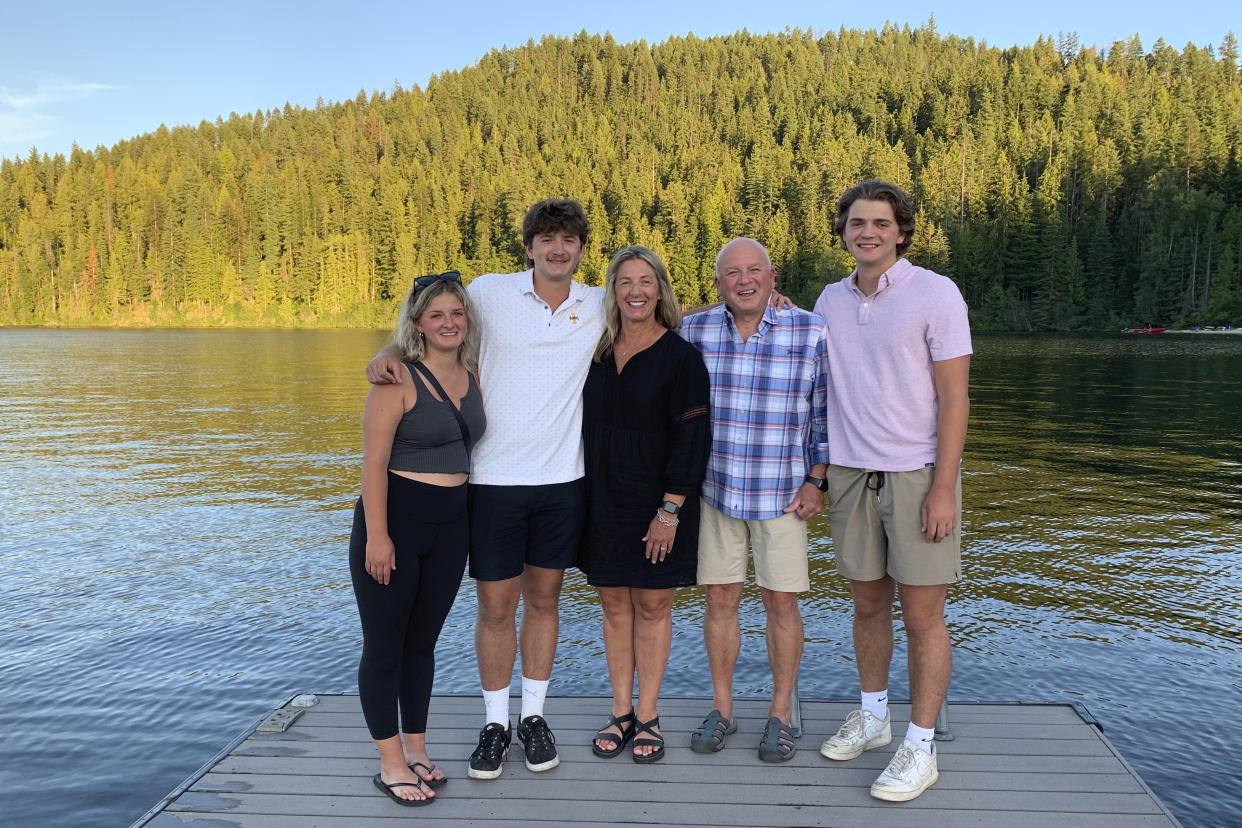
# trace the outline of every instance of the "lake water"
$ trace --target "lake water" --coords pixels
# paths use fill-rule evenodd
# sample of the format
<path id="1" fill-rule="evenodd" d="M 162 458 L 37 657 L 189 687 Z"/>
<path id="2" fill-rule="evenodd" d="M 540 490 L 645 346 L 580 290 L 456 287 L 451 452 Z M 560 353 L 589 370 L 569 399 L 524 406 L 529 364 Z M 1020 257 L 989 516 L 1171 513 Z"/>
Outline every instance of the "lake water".
<path id="1" fill-rule="evenodd" d="M 353 691 L 361 640 L 344 556 L 357 484 L 364 363 L 386 338 L 378 332 L 0 330 L 0 580 L 0 823 L 25 826 L 127 826 L 280 700 L 297 691 Z M 1237 825 L 1242 806 L 1239 711 L 1242 705 L 1242 336 L 978 336 L 972 376 L 972 418 L 963 478 L 965 580 L 950 591 L 949 621 L 956 648 L 951 700 L 1080 701 L 1102 723 L 1109 738 L 1186 826 Z M 813 521 L 812 590 L 803 602 L 808 640 L 800 677 L 804 697 L 855 698 L 847 589 L 835 575 L 824 522 Z M 553 693 L 608 694 L 596 601 L 576 574 L 567 580 Z M 691 588 L 678 596 L 666 695 L 710 696 L 701 640 L 702 594 Z M 441 640 L 437 692 L 478 692 L 472 649 L 473 586 L 467 579 Z M 770 689 L 757 595 L 746 594 L 738 694 L 761 695 Z M 906 699 L 904 636 L 899 639 L 891 685 L 893 698 Z"/>

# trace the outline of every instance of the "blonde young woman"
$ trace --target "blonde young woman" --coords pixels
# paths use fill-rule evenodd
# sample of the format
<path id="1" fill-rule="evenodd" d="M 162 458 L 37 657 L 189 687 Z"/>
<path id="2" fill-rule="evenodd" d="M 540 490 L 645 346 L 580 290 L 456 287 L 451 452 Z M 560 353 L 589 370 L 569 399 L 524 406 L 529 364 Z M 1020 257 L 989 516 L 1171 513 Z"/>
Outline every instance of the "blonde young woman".
<path id="1" fill-rule="evenodd" d="M 486 427 L 476 370 L 479 335 L 474 312 L 456 271 L 417 278 L 402 306 L 394 338 L 410 381 L 399 384 L 371 386 L 364 409 L 362 495 L 356 506 L 350 545 L 350 569 L 363 631 L 363 650 L 358 673 L 360 699 L 366 723 L 382 761 L 380 771 L 373 778 L 374 785 L 400 805 L 428 805 L 447 779 L 428 756 L 425 739 L 428 706 L 433 681 L 435 643 L 459 588 L 468 554 L 466 495 L 470 450 Z"/>
<path id="2" fill-rule="evenodd" d="M 664 746 L 657 710 L 659 693 L 671 646 L 672 604 L 676 588 L 696 583 L 700 487 L 705 473 L 710 443 L 708 374 L 698 351 L 677 334 L 681 316 L 664 265 L 652 250 L 637 245 L 619 250 L 606 270 L 605 325 L 585 386 L 583 426 L 588 507 L 581 565 L 601 599 L 605 648 L 614 699 L 611 719 L 592 741 L 594 754 L 607 758 L 619 755 L 633 738 L 632 759 L 641 764 L 662 759 Z M 632 706 L 635 675 L 639 684 L 637 707 Z"/>

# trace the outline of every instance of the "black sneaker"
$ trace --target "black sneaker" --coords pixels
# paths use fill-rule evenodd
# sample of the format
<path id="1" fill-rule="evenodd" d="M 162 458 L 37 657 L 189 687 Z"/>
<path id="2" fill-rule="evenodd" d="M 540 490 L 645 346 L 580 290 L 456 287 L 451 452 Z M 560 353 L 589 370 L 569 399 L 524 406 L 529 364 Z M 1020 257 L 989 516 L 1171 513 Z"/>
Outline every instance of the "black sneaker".
<path id="1" fill-rule="evenodd" d="M 533 715 L 521 720 L 517 733 L 519 739 L 523 745 L 525 753 L 525 764 L 528 770 L 535 772 L 550 770 L 560 764 L 555 745 L 555 738 L 543 717 L 537 715 Z"/>
<path id="2" fill-rule="evenodd" d="M 486 780 L 495 779 L 502 774 L 503 761 L 506 756 L 511 742 L 512 730 L 511 725 L 502 725 L 498 723 L 489 723 L 480 733 L 478 746 L 470 756 L 468 775 L 471 778 Z"/>

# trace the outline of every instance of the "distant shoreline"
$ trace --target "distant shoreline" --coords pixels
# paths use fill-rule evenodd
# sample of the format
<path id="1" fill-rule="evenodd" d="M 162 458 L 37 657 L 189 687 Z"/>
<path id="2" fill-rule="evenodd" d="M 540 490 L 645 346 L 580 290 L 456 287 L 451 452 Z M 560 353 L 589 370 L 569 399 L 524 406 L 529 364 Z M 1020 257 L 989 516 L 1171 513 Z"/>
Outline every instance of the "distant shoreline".
<path id="1" fill-rule="evenodd" d="M 20 325 L 0 324 L 0 330 L 112 330 L 116 331 L 165 330 L 189 330 L 206 331 L 210 330 L 283 331 L 368 331 L 391 332 L 391 325 L 353 325 L 327 324 L 323 325 L 218 323 L 214 324 L 197 324 L 186 322 L 182 324 L 75 324 L 65 323 Z M 1157 335 L 1138 330 L 1090 330 L 1058 331 L 978 330 L 974 333 L 1009 334 L 1063 334 L 1067 333 L 1091 335 L 1108 334 L 1131 334 L 1145 336 L 1155 336 L 1167 334 L 1213 334 L 1242 335 L 1242 328 L 1223 329 L 1166 329 Z"/>

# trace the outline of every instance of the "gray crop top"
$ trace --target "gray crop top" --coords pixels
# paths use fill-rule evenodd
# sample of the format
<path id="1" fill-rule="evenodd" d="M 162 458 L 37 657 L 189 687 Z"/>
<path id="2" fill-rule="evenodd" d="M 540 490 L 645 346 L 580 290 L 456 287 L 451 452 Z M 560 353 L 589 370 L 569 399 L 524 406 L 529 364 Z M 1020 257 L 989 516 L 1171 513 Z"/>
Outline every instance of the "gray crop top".
<path id="1" fill-rule="evenodd" d="M 410 367 L 410 373 L 418 384 L 417 400 L 412 408 L 405 412 L 396 429 L 388 467 L 395 471 L 430 473 L 450 473 L 469 472 L 469 460 L 459 424 L 449 407 L 451 403 L 436 399 L 417 370 Z M 472 448 L 486 430 L 486 421 L 480 392 L 473 375 L 469 376 L 467 393 L 461 401 L 460 411 L 468 426 Z"/>

